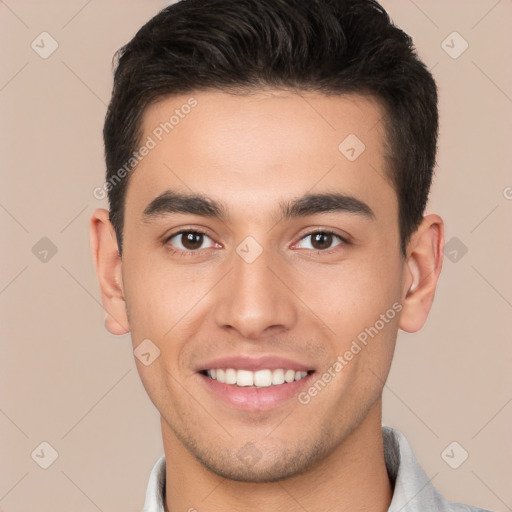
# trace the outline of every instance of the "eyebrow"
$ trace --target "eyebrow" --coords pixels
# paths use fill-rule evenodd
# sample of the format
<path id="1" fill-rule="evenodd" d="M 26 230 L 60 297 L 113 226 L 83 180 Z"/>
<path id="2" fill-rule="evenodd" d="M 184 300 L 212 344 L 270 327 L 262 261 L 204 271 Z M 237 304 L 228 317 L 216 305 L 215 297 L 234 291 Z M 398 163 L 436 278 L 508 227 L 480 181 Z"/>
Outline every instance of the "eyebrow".
<path id="1" fill-rule="evenodd" d="M 338 193 L 319 193 L 315 194 L 307 194 L 297 199 L 279 203 L 278 214 L 282 219 L 287 220 L 322 213 L 334 213 L 339 212 L 355 214 L 371 220 L 375 220 L 375 215 L 372 209 L 364 202 L 352 196 Z M 222 203 L 199 194 L 185 194 L 168 190 L 155 198 L 148 204 L 143 213 L 143 220 L 148 223 L 154 218 L 174 214 L 191 214 L 220 220 L 226 223 L 229 219 L 228 211 Z"/>

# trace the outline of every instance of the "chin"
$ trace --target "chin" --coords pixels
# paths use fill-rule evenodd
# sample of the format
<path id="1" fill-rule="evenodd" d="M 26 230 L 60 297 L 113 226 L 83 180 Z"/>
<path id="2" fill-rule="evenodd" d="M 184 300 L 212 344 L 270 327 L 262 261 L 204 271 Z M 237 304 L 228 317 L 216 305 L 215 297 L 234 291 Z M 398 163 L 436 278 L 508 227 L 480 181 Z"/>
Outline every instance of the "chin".
<path id="1" fill-rule="evenodd" d="M 204 459 L 196 454 L 196 457 L 203 466 L 220 477 L 234 481 L 248 483 L 269 483 L 281 481 L 307 472 L 324 457 L 325 446 L 308 446 L 306 450 L 302 449 L 294 450 L 287 448 L 283 450 L 275 450 L 273 454 L 269 451 L 262 453 L 253 443 L 248 443 L 236 453 L 230 453 L 224 456 L 219 454 Z"/>

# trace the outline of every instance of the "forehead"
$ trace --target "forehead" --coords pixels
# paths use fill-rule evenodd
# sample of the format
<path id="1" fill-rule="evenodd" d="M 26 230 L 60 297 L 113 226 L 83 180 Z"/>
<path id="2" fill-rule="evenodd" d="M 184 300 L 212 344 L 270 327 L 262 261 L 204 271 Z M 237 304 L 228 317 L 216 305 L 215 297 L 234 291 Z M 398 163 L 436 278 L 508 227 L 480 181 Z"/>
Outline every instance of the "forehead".
<path id="1" fill-rule="evenodd" d="M 276 202 L 318 191 L 340 192 L 358 197 L 370 203 L 380 202 L 387 196 L 396 203 L 396 198 L 386 174 L 385 135 L 382 120 L 383 110 L 377 101 L 370 97 L 357 95 L 327 96 L 315 93 L 269 90 L 245 94 L 232 94 L 215 91 L 203 91 L 165 98 L 147 109 L 142 120 L 141 147 L 145 145 L 150 148 L 138 164 L 130 179 L 126 204 L 128 208 L 142 211 L 149 201 L 167 189 L 204 194 L 246 214 L 273 209 Z"/>

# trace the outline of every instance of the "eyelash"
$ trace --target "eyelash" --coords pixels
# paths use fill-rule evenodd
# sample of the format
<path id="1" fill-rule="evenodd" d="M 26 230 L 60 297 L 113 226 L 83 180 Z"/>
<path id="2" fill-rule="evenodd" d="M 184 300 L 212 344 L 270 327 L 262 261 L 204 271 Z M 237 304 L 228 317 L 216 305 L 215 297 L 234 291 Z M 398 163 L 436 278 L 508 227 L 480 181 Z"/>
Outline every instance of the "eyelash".
<path id="1" fill-rule="evenodd" d="M 186 251 L 174 248 L 170 243 L 172 239 L 180 235 L 187 234 L 191 234 L 202 235 L 210 238 L 208 234 L 200 230 L 192 229 L 187 230 L 185 229 L 172 234 L 166 238 L 164 242 L 166 247 L 172 254 L 176 254 L 181 256 L 192 257 L 197 256 L 200 252 L 211 248 L 195 250 L 190 250 Z M 308 237 L 318 234 L 331 235 L 339 239 L 341 243 L 330 249 L 322 250 L 311 250 L 318 254 L 329 254 L 336 250 L 340 246 L 345 246 L 351 244 L 347 239 L 328 229 L 323 230 L 317 230 L 305 234 L 299 239 L 301 241 Z"/>

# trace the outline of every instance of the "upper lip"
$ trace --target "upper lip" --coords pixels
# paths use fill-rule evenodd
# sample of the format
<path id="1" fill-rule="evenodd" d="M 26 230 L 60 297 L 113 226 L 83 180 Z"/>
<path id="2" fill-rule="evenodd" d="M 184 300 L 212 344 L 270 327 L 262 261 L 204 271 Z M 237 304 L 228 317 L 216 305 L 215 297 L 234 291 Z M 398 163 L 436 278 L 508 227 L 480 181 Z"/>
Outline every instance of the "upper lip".
<path id="1" fill-rule="evenodd" d="M 196 369 L 196 371 L 202 371 L 212 369 L 223 369 L 232 368 L 237 370 L 240 369 L 255 371 L 266 369 L 274 370 L 277 369 L 292 369 L 298 371 L 310 371 L 314 369 L 311 366 L 285 357 L 274 355 L 253 356 L 245 355 L 231 356 L 220 357 L 207 362 Z"/>

